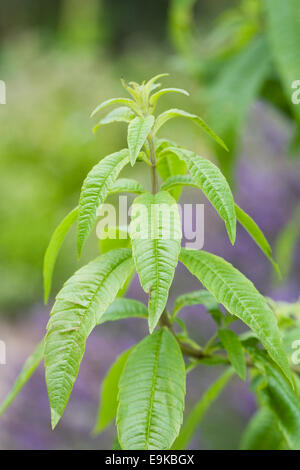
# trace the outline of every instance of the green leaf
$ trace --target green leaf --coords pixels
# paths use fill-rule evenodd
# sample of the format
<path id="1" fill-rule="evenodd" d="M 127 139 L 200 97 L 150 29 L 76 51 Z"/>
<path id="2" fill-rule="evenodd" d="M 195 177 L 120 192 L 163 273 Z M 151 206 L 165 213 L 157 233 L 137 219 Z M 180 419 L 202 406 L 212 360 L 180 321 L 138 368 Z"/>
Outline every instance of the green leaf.
<path id="1" fill-rule="evenodd" d="M 78 253 L 80 256 L 83 245 L 91 231 L 97 217 L 97 211 L 99 207 L 105 200 L 116 180 L 120 172 L 129 161 L 129 153 L 127 149 L 123 149 L 104 158 L 96 165 L 92 169 L 87 176 L 83 184 L 80 197 L 79 206 L 78 235 L 77 239 L 78 249 Z"/>
<path id="2" fill-rule="evenodd" d="M 137 113 L 138 113 L 138 109 L 136 104 L 132 99 L 126 98 L 113 98 L 108 100 L 107 100 L 97 106 L 91 114 L 91 118 L 92 117 L 98 112 L 106 107 L 111 105 L 114 104 L 122 104 L 125 106 L 130 108 Z"/>
<path id="3" fill-rule="evenodd" d="M 154 108 L 156 105 L 159 98 L 164 95 L 168 93 L 176 93 L 183 94 L 187 96 L 189 96 L 189 94 L 186 90 L 177 88 L 165 88 L 167 89 L 162 89 L 153 94 L 150 99 L 150 106 Z"/>
<path id="4" fill-rule="evenodd" d="M 286 3 L 279 0 L 263 0 L 263 4 L 266 12 L 267 28 L 268 37 L 271 48 L 272 55 L 277 66 L 277 71 L 282 81 L 288 102 L 291 106 L 291 108 L 300 123 L 300 111 L 299 106 L 293 104 L 291 100 L 292 90 L 292 83 L 300 78 L 300 60 L 299 55 L 300 33 L 299 4 L 299 0 L 290 0 Z"/>
<path id="5" fill-rule="evenodd" d="M 278 427 L 276 416 L 268 407 L 264 406 L 257 411 L 251 419 L 242 437 L 240 448 L 242 450 L 278 450 L 282 445 L 284 438 Z"/>
<path id="6" fill-rule="evenodd" d="M 217 166 L 205 158 L 196 155 L 190 151 L 174 147 L 165 151 L 171 151 L 184 160 L 193 179 L 199 188 L 200 188 L 219 214 L 225 223 L 229 238 L 232 244 L 234 244 L 236 236 L 236 215 L 234 202 L 231 190 L 225 178 Z"/>
<path id="7" fill-rule="evenodd" d="M 118 298 L 111 304 L 103 315 L 100 319 L 99 324 L 102 324 L 109 321 L 115 321 L 123 319 L 132 318 L 148 318 L 148 311 L 146 305 L 136 300 L 132 299 L 122 298 Z"/>
<path id="8" fill-rule="evenodd" d="M 300 450 L 300 404 L 299 397 L 293 390 L 290 384 L 276 366 L 264 353 L 265 352 L 249 347 L 249 352 L 255 360 L 258 367 L 263 366 L 267 381 L 267 387 L 263 389 L 264 394 L 268 399 L 267 403 L 268 405 L 276 415 L 280 429 L 282 432 L 290 449 L 295 450 Z"/>
<path id="9" fill-rule="evenodd" d="M 250 42 L 239 52 L 233 55 L 231 59 L 227 59 L 213 83 L 210 89 L 210 105 L 208 113 L 208 117 L 218 134 L 222 135 L 230 149 L 229 154 L 217 145 L 216 148 L 219 163 L 224 174 L 230 182 L 233 177 L 233 171 L 240 138 L 251 105 L 255 100 L 262 86 L 270 71 L 270 55 L 265 37 L 256 37 Z"/>
<path id="10" fill-rule="evenodd" d="M 203 251 L 198 251 L 182 249 L 179 259 L 188 269 L 192 274 L 196 276 L 199 280 L 232 315 L 235 315 L 243 321 L 256 335 L 260 340 L 272 358 L 279 366 L 291 381 L 291 374 L 286 353 L 283 346 L 275 317 L 268 305 L 264 297 L 257 291 L 252 282 L 248 279 L 228 262 L 219 257 Z"/>
<path id="11" fill-rule="evenodd" d="M 104 239 L 104 234 L 102 233 L 99 234 L 100 237 L 99 242 L 100 253 L 103 254 L 108 252 L 114 249 L 121 248 L 129 248 L 131 243 L 128 231 L 128 227 L 109 227 L 105 233 L 106 237 Z"/>
<path id="12" fill-rule="evenodd" d="M 179 158 L 176 154 L 172 153 L 166 153 L 162 159 L 158 161 L 157 166 L 157 170 L 163 181 L 167 180 L 171 177 L 175 175 L 185 175 L 187 170 L 185 162 Z M 175 189 L 170 190 L 170 194 L 177 200 L 180 198 L 181 191 L 180 187 Z"/>
<path id="13" fill-rule="evenodd" d="M 291 219 L 282 230 L 277 240 L 275 249 L 276 255 L 278 262 L 280 268 L 284 279 L 288 277 L 291 271 L 294 259 L 293 255 L 298 241 L 300 236 L 300 205 L 298 205 Z"/>
<path id="14" fill-rule="evenodd" d="M 278 274 L 279 278 L 281 276 L 279 267 L 272 257 L 272 250 L 266 238 L 261 230 L 252 218 L 236 204 L 235 205 L 236 215 L 239 222 L 245 229 L 253 239 L 260 248 L 265 255 L 269 260 Z"/>
<path id="15" fill-rule="evenodd" d="M 86 340 L 109 306 L 113 301 L 132 269 L 133 265 L 130 249 L 117 249 L 104 254 L 80 269 L 67 281 L 57 296 L 47 328 L 48 332 L 45 341 L 45 356 L 46 380 L 50 402 L 52 427 L 56 426 L 62 415 L 69 399 L 70 394 L 77 376 L 82 358 L 84 354 Z"/>
<path id="16" fill-rule="evenodd" d="M 44 354 L 44 339 L 38 345 L 33 353 L 26 361 L 11 390 L 4 400 L 0 406 L 0 417 L 2 415 L 14 400 L 24 386 L 33 374 L 39 365 L 42 361 Z"/>
<path id="17" fill-rule="evenodd" d="M 146 191 L 145 190 L 141 184 L 137 181 L 132 179 L 124 178 L 119 178 L 113 185 L 110 191 L 110 194 L 118 193 L 123 192 L 141 194 Z"/>
<path id="18" fill-rule="evenodd" d="M 146 293 L 149 293 L 149 323 L 150 333 L 154 330 L 166 305 L 169 289 L 172 282 L 180 251 L 181 235 L 181 223 L 176 202 L 167 192 L 160 192 L 155 195 L 146 193 L 136 198 L 132 207 L 132 218 L 130 228 L 130 234 L 132 241 L 133 256 L 141 284 Z"/>
<path id="19" fill-rule="evenodd" d="M 103 125 L 104 125 L 116 122 L 124 122 L 128 123 L 133 119 L 135 118 L 135 114 L 130 108 L 126 107 L 120 107 L 116 109 L 115 109 L 109 113 L 102 119 L 99 122 L 93 129 L 93 132 L 95 132 Z"/>
<path id="20" fill-rule="evenodd" d="M 194 187 L 198 187 L 194 180 L 190 175 L 180 174 L 181 175 L 176 174 L 176 175 L 168 177 L 162 184 L 160 189 L 163 190 L 168 191 L 172 191 L 179 186 L 179 187 L 184 186 Z M 166 160 L 164 159 L 163 158 L 162 163 Z"/>
<path id="21" fill-rule="evenodd" d="M 183 450 L 187 447 L 195 432 L 205 413 L 209 408 L 216 400 L 234 373 L 234 371 L 232 368 L 228 368 L 207 390 L 203 395 L 198 403 L 194 407 L 191 411 L 186 419 L 182 428 L 179 435 L 175 441 L 172 447 L 173 450 Z"/>
<path id="22" fill-rule="evenodd" d="M 120 378 L 127 360 L 133 348 L 130 349 L 122 353 L 116 360 L 109 370 L 106 376 L 103 381 L 100 394 L 99 401 L 99 405 L 96 422 L 93 432 L 94 435 L 96 435 L 103 431 L 116 417 L 118 403 L 117 399 L 118 395 L 118 387 Z"/>
<path id="23" fill-rule="evenodd" d="M 226 329 L 218 329 L 218 335 L 224 348 L 228 352 L 228 357 L 237 374 L 241 377 L 242 380 L 246 380 L 246 375 L 247 371 L 246 367 L 246 363 L 243 350 L 242 345 L 238 337 L 232 330 Z"/>
<path id="24" fill-rule="evenodd" d="M 137 158 L 146 140 L 148 135 L 152 128 L 154 121 L 154 116 L 148 116 L 144 118 L 140 117 L 137 117 L 131 121 L 128 127 L 128 136 L 127 138 L 128 142 L 128 146 L 130 154 L 130 160 L 132 167 L 135 163 Z"/>
<path id="25" fill-rule="evenodd" d="M 197 305 L 199 304 L 203 305 L 209 311 L 219 310 L 219 305 L 215 298 L 211 293 L 206 290 L 202 289 L 184 294 L 178 297 L 175 301 L 173 315 L 175 315 L 183 308 L 187 306 Z"/>
<path id="26" fill-rule="evenodd" d="M 166 329 L 161 329 L 146 337 L 138 344 L 130 355 L 124 368 L 119 384 L 119 404 L 117 414 L 117 424 L 120 444 L 123 449 L 130 450 L 162 450 L 170 448 L 179 431 L 182 422 L 185 392 L 185 364 L 178 344 L 173 335 Z"/>
<path id="27" fill-rule="evenodd" d="M 44 256 L 43 270 L 44 290 L 44 295 L 45 305 L 47 302 L 50 294 L 52 281 L 52 276 L 56 259 L 61 246 L 64 240 L 66 235 L 73 224 L 74 224 L 78 217 L 78 206 L 65 217 L 56 229 L 53 234 L 50 241 Z"/>
<path id="28" fill-rule="evenodd" d="M 186 118 L 191 120 L 198 125 L 211 137 L 222 147 L 228 152 L 228 148 L 221 138 L 217 136 L 214 132 L 206 123 L 203 119 L 198 116 L 179 109 L 174 108 L 166 111 L 159 115 L 155 123 L 153 130 L 153 135 L 155 135 L 162 126 L 168 121 L 173 118 L 177 117 L 181 117 Z"/>

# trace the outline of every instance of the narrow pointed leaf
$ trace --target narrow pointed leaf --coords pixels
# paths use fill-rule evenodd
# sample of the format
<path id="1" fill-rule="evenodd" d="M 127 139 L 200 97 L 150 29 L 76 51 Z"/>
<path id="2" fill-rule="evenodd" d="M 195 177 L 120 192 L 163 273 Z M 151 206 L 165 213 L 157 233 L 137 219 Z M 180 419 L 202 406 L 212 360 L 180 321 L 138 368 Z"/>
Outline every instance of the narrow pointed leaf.
<path id="1" fill-rule="evenodd" d="M 163 181 L 167 180 L 171 177 L 175 175 L 185 175 L 187 170 L 185 162 L 178 157 L 175 153 L 166 153 L 164 157 L 157 164 L 157 170 L 159 174 Z M 179 199 L 181 192 L 181 188 L 175 187 L 175 185 L 173 189 L 169 188 L 170 190 L 170 194 L 177 200 Z"/>
<path id="2" fill-rule="evenodd" d="M 100 319 L 99 324 L 102 324 L 109 321 L 115 321 L 130 318 L 148 318 L 148 310 L 145 304 L 133 299 L 122 298 L 118 298 L 111 304 L 103 315 Z"/>
<path id="3" fill-rule="evenodd" d="M 44 257 L 43 269 L 44 291 L 44 295 L 45 305 L 47 302 L 51 291 L 52 277 L 53 271 L 58 253 L 67 233 L 78 217 L 78 206 L 65 217 L 59 225 L 54 232 L 52 236 Z"/>
<path id="4" fill-rule="evenodd" d="M 126 178 L 119 178 L 113 185 L 110 191 L 110 194 L 125 192 L 132 193 L 141 194 L 146 191 L 145 190 L 141 184 L 137 181 L 132 179 Z"/>
<path id="5" fill-rule="evenodd" d="M 132 167 L 135 163 L 137 158 L 146 140 L 148 135 L 152 128 L 154 121 L 154 116 L 148 116 L 145 118 L 137 117 L 131 121 L 128 127 L 128 136 L 127 138 L 128 142 L 128 146 L 130 154 L 130 160 Z"/>
<path id="6" fill-rule="evenodd" d="M 103 381 L 100 394 L 99 401 L 99 405 L 96 422 L 93 432 L 94 435 L 96 435 L 103 431 L 116 417 L 118 401 L 117 402 L 118 392 L 118 387 L 120 378 L 127 360 L 133 348 L 131 348 L 120 355 L 116 360 L 109 370 L 106 376 Z"/>
<path id="7" fill-rule="evenodd" d="M 219 310 L 219 305 L 215 298 L 209 291 L 203 289 L 196 291 L 191 292 L 182 295 L 177 298 L 174 305 L 174 313 L 178 312 L 183 308 L 187 306 L 199 305 L 204 305 L 208 311 Z"/>
<path id="8" fill-rule="evenodd" d="M 166 305 L 169 289 L 172 282 L 180 251 L 181 235 L 181 223 L 176 202 L 167 192 L 160 192 L 155 195 L 146 193 L 136 198 L 132 207 L 132 219 L 130 227 L 130 234 L 132 241 L 133 256 L 141 284 L 146 293 L 149 293 L 149 328 L 152 333 Z"/>
<path id="9" fill-rule="evenodd" d="M 130 249 L 117 249 L 103 255 L 77 271 L 66 283 L 57 296 L 47 328 L 48 332 L 45 341 L 45 356 L 46 380 L 51 410 L 52 427 L 54 428 L 60 419 L 66 406 L 79 370 L 80 365 L 85 349 L 86 340 L 108 307 L 112 303 L 132 268 L 133 262 Z"/>
<path id="10" fill-rule="evenodd" d="M 199 280 L 232 315 L 235 315 L 248 325 L 260 340 L 273 360 L 278 364 L 287 377 L 291 380 L 291 374 L 286 353 L 283 346 L 275 317 L 268 305 L 264 297 L 257 291 L 252 282 L 248 279 L 228 262 L 219 257 L 203 251 L 198 251 L 182 249 L 180 257 L 180 261 L 185 265 L 192 274 L 196 276 Z"/>
<path id="11" fill-rule="evenodd" d="M 127 98 L 114 98 L 107 100 L 97 106 L 91 114 L 91 118 L 92 117 L 98 112 L 108 106 L 115 104 L 121 104 L 125 106 L 130 108 L 136 112 L 137 111 L 137 107 L 135 102 L 131 99 Z"/>
<path id="12" fill-rule="evenodd" d="M 80 197 L 79 206 L 79 213 L 77 241 L 79 256 L 81 253 L 83 245 L 91 231 L 97 217 L 97 211 L 99 207 L 105 200 L 116 180 L 120 172 L 129 161 L 129 153 L 127 149 L 123 149 L 104 158 L 96 165 L 92 169 L 87 176 L 83 184 Z"/>
<path id="13" fill-rule="evenodd" d="M 236 204 L 235 205 L 236 215 L 239 222 L 245 229 L 253 239 L 271 263 L 276 271 L 279 277 L 281 277 L 280 270 L 278 265 L 272 257 L 272 250 L 265 236 L 254 220 L 244 211 Z"/>
<path id="14" fill-rule="evenodd" d="M 184 159 L 190 173 L 197 186 L 200 188 L 219 214 L 225 223 L 229 238 L 232 244 L 234 244 L 236 236 L 236 214 L 233 196 L 230 188 L 225 178 L 217 166 L 208 160 L 200 156 L 195 155 L 193 152 L 186 150 L 173 147 L 172 149 L 168 149 L 168 151 L 172 150 L 178 157 Z"/>
<path id="15" fill-rule="evenodd" d="M 172 118 L 180 117 L 189 119 L 199 126 L 224 149 L 227 151 L 229 150 L 223 140 L 218 136 L 215 133 L 206 123 L 203 119 L 198 116 L 179 109 L 170 109 L 159 115 L 157 119 L 153 131 L 154 136 L 162 126 Z"/>
<path id="16" fill-rule="evenodd" d="M 266 405 L 257 411 L 251 419 L 242 437 L 240 446 L 240 450 L 278 450 L 282 446 L 284 439 L 283 434 L 279 431 L 276 415 Z"/>
<path id="17" fill-rule="evenodd" d="M 218 329 L 218 335 L 224 348 L 228 352 L 228 357 L 237 374 L 240 376 L 242 380 L 246 380 L 246 363 L 243 350 L 242 345 L 238 337 L 232 330 L 226 329 Z"/>
<path id="18" fill-rule="evenodd" d="M 99 122 L 93 129 L 94 133 L 95 132 L 103 125 L 104 125 L 116 122 L 124 122 L 128 123 L 133 119 L 135 118 L 135 114 L 130 108 L 126 107 L 122 107 L 115 109 L 109 113 L 102 119 Z"/>
<path id="19" fill-rule="evenodd" d="M 44 339 L 38 345 L 33 353 L 26 361 L 11 390 L 4 400 L 0 406 L 0 416 L 2 415 L 14 400 L 24 386 L 33 374 L 43 359 L 44 353 Z"/>
<path id="20" fill-rule="evenodd" d="M 153 94 L 150 99 L 150 105 L 153 107 L 155 107 L 159 98 L 164 95 L 170 93 L 176 93 L 183 94 L 187 96 L 189 96 L 189 94 L 186 90 L 177 88 L 165 88 L 167 89 L 162 89 Z"/>
<path id="21" fill-rule="evenodd" d="M 179 435 L 176 439 L 172 447 L 173 450 L 185 450 L 193 436 L 205 413 L 209 408 L 216 400 L 234 373 L 234 369 L 229 368 L 211 385 L 203 395 L 198 403 L 194 407 L 188 416 L 184 423 Z"/>
<path id="22" fill-rule="evenodd" d="M 178 343 L 172 334 L 167 329 L 161 329 L 143 339 L 135 348 L 128 358 L 119 383 L 119 402 L 117 414 L 117 423 L 119 438 L 122 449 L 131 450 L 162 450 L 170 448 L 179 431 L 182 421 L 184 405 L 185 387 L 185 364 Z"/>
<path id="23" fill-rule="evenodd" d="M 160 190 L 170 191 L 174 190 L 176 188 L 184 186 L 194 187 L 198 187 L 193 178 L 189 175 L 181 175 L 175 174 L 177 175 L 171 176 L 164 181 L 161 186 Z M 162 163 L 164 160 L 163 158 Z"/>

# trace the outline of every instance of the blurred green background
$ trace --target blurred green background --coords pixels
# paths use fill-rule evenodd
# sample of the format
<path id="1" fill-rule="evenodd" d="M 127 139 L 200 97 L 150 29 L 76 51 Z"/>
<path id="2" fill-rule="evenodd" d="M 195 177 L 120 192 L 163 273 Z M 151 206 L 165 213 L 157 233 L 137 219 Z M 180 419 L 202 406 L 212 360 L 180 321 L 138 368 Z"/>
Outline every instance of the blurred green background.
<path id="1" fill-rule="evenodd" d="M 288 93 L 289 76 L 300 80 L 299 66 L 287 73 L 280 68 L 268 40 L 272 21 L 265 16 L 263 2 L 256 0 L 235 1 L 231 0 L 86 0 L 2 0 L 0 6 L 0 80 L 6 81 L 7 105 L 0 105 L 0 338 L 6 341 L 8 351 L 8 365 L 0 367 L 0 399 L 10 386 L 23 359 L 42 335 L 49 309 L 42 306 L 42 260 L 51 234 L 64 215 L 77 204 L 81 184 L 87 172 L 102 157 L 127 145 L 125 128 L 117 124 L 103 128 L 95 135 L 89 113 L 100 101 L 123 94 L 119 78 L 141 81 L 161 72 L 170 72 L 165 84 L 188 89 L 192 97 L 166 97 L 159 108 L 178 107 L 202 115 L 230 146 L 229 155 L 222 154 L 196 127 L 181 121 L 170 123 L 163 134 L 217 162 L 231 182 L 239 202 L 257 221 L 277 249 L 284 275 L 282 284 L 275 283 L 269 266 L 243 231 L 239 233 L 237 247 L 233 250 L 226 241 L 223 225 L 201 196 L 192 189 L 183 193 L 183 201 L 205 202 L 205 248 L 226 257 L 254 281 L 263 293 L 280 299 L 294 301 L 299 297 L 299 239 L 300 169 L 298 155 L 300 106 L 292 106 Z M 92 440 L 89 434 L 97 405 L 98 388 L 105 372 L 117 353 L 146 333 L 143 326 L 132 328 L 130 321 L 127 327 L 105 327 L 103 334 L 93 339 L 89 348 L 90 358 L 84 361 L 72 404 L 56 434 L 50 433 L 42 370 L 26 387 L 24 398 L 19 398 L 0 423 L 0 448 L 110 448 L 113 432 Z M 244 384 L 235 383 L 207 417 L 194 443 L 195 448 L 237 448 L 243 428 L 256 407 Z M 65 241 L 55 269 L 53 294 L 79 264 L 76 256 L 74 232 Z M 190 399 L 195 402 L 216 372 L 203 369 L 191 379 Z M 214 330 L 207 318 L 199 319 L 191 312 L 190 321 L 199 340 Z M 175 296 L 191 288 L 191 281 L 179 269 L 171 294 L 171 303 Z M 95 235 L 87 246 L 82 263 L 97 253 L 98 245 Z M 150 176 L 144 166 L 140 164 L 133 171 L 148 188 Z M 130 295 L 143 298 L 135 279 Z"/>

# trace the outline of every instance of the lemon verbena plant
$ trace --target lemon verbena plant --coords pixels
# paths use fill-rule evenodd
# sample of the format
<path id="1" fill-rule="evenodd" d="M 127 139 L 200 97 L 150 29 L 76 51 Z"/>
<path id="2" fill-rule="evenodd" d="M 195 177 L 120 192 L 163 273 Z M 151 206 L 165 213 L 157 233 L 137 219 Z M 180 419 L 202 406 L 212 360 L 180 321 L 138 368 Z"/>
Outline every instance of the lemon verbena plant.
<path id="1" fill-rule="evenodd" d="M 259 425 L 265 416 L 274 418 L 284 446 L 299 447 L 300 440 L 299 429 L 300 415 L 297 394 L 296 369 L 290 366 L 273 304 L 261 295 L 250 280 L 225 260 L 207 251 L 181 248 L 181 223 L 177 201 L 183 186 L 193 186 L 203 192 L 224 222 L 231 244 L 235 242 L 237 221 L 244 227 L 276 269 L 270 246 L 259 227 L 235 202 L 229 185 L 217 166 L 207 159 L 158 135 L 165 123 L 171 119 L 180 117 L 192 121 L 226 150 L 226 145 L 199 116 L 174 108 L 155 116 L 156 104 L 166 93 L 188 93 L 182 89 L 161 87 L 158 80 L 167 74 L 162 74 L 140 84 L 122 82 L 130 97 L 110 99 L 99 105 L 91 115 L 95 116 L 110 105 L 119 105 L 99 121 L 95 128 L 117 121 L 128 123 L 127 147 L 103 158 L 91 169 L 83 183 L 78 206 L 69 213 L 54 232 L 45 255 L 44 266 L 45 300 L 49 296 L 53 269 L 58 252 L 69 229 L 77 220 L 77 244 L 79 256 L 96 222 L 99 208 L 111 193 L 124 192 L 137 194 L 132 206 L 130 227 L 114 227 L 117 236 L 101 244 L 102 253 L 72 276 L 56 296 L 45 337 L 26 363 L 12 390 L 2 405 L 0 412 L 4 411 L 43 359 L 51 412 L 52 428 L 56 426 L 65 410 L 84 355 L 86 342 L 92 330 L 106 322 L 133 317 L 148 320 L 149 335 L 118 357 L 103 381 L 98 415 L 94 430 L 97 434 L 115 420 L 118 433 L 118 444 L 121 449 L 183 449 L 187 446 L 205 410 L 216 398 L 231 377 L 235 374 L 245 381 L 248 369 L 253 389 L 258 395 L 262 415 L 257 418 Z M 186 386 L 186 373 L 204 363 L 223 365 L 226 369 L 182 423 Z M 185 306 L 200 304 L 204 306 L 215 322 L 216 332 L 206 345 L 199 345 L 192 339 L 180 314 Z M 179 261 L 199 280 L 199 290 L 178 297 L 171 312 L 166 309 L 169 290 Z M 126 165 L 134 166 L 138 160 L 150 168 L 152 191 L 148 193 L 138 181 L 118 177 Z M 126 289 L 136 271 L 142 287 L 149 297 L 148 305 L 126 297 Z M 238 336 L 229 326 L 238 319 L 250 327 L 248 332 Z M 285 412 L 292 422 L 285 424 Z"/>

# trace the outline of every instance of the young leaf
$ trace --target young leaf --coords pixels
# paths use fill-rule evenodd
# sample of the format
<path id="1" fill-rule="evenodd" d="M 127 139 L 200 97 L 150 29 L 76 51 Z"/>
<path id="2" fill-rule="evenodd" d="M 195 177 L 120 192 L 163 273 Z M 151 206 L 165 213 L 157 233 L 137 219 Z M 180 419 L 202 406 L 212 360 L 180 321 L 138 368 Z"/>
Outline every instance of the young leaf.
<path id="1" fill-rule="evenodd" d="M 144 118 L 141 117 L 137 117 L 131 121 L 128 127 L 128 137 L 127 137 L 130 156 L 130 160 L 132 167 L 135 163 L 137 158 L 146 140 L 148 135 L 152 128 L 154 121 L 154 116 L 148 116 Z"/>
<path id="2" fill-rule="evenodd" d="M 103 125 L 109 124 L 115 122 L 124 122 L 128 123 L 133 119 L 135 118 L 135 114 L 130 108 L 126 107 L 120 107 L 116 109 L 115 109 L 109 113 L 102 119 L 99 122 L 93 129 L 93 132 L 95 132 Z"/>
<path id="3" fill-rule="evenodd" d="M 0 417 L 2 415 L 14 400 L 24 386 L 33 374 L 39 365 L 42 361 L 44 354 L 44 339 L 38 345 L 33 353 L 26 361 L 11 390 L 4 400 L 0 406 Z"/>
<path id="4" fill-rule="evenodd" d="M 47 329 L 47 335 L 45 341 L 45 356 L 46 380 L 50 402 L 52 427 L 56 426 L 62 415 L 69 399 L 70 394 L 77 376 L 82 358 L 84 353 L 86 340 L 108 307 L 113 301 L 132 269 L 133 263 L 130 249 L 117 249 L 104 254 L 80 269 L 67 281 L 58 295 L 51 314 Z"/>
<path id="5" fill-rule="evenodd" d="M 134 112 L 138 113 L 138 109 L 136 104 L 132 99 L 126 98 L 114 98 L 107 100 L 96 107 L 92 113 L 91 112 L 91 117 L 92 117 L 98 112 L 106 107 L 111 105 L 114 104 L 122 104 L 127 107 L 131 108 Z"/>
<path id="6" fill-rule="evenodd" d="M 184 405 L 185 387 L 185 364 L 178 343 L 170 332 L 163 328 L 142 340 L 135 348 L 128 358 L 119 383 L 119 403 L 117 413 L 117 423 L 119 439 L 122 448 L 128 450 L 162 450 L 170 448 L 179 431 L 182 421 Z"/>
<path id="7" fill-rule="evenodd" d="M 77 239 L 78 249 L 78 253 L 80 256 L 84 244 L 95 222 L 99 205 L 104 202 L 115 182 L 120 172 L 129 161 L 129 153 L 127 149 L 123 149 L 104 158 L 96 165 L 92 169 L 87 176 L 83 184 L 80 197 L 79 206 L 78 235 Z"/>
<path id="8" fill-rule="evenodd" d="M 188 445 L 195 432 L 205 413 L 213 403 L 217 399 L 224 388 L 227 384 L 229 380 L 233 375 L 235 371 L 231 368 L 228 368 L 207 390 L 203 395 L 198 403 L 194 407 L 187 417 L 181 430 L 172 447 L 173 450 L 184 450 Z"/>
<path id="9" fill-rule="evenodd" d="M 176 202 L 167 192 L 160 192 L 155 195 L 146 193 L 136 198 L 132 207 L 132 219 L 130 227 L 130 234 L 132 241 L 133 256 L 141 284 L 146 293 L 149 293 L 149 323 L 150 333 L 154 330 L 166 305 L 169 289 L 172 282 L 180 251 L 181 235 L 181 223 Z"/>
<path id="10" fill-rule="evenodd" d="M 266 406 L 264 406 L 258 410 L 251 419 L 242 437 L 240 448 L 242 450 L 277 450 L 281 448 L 284 440 L 283 434 L 279 431 L 276 415 Z"/>
<path id="11" fill-rule="evenodd" d="M 141 194 L 146 191 L 145 190 L 141 184 L 137 181 L 132 179 L 124 178 L 119 178 L 113 185 L 110 191 L 110 194 L 118 193 L 123 192 Z"/>
<path id="12" fill-rule="evenodd" d="M 116 360 L 109 370 L 106 376 L 103 381 L 101 389 L 101 393 L 99 399 L 99 405 L 96 422 L 93 432 L 94 435 L 96 435 L 103 431 L 116 417 L 117 409 L 118 386 L 120 378 L 127 360 L 133 348 L 130 349 L 122 353 Z"/>
<path id="13" fill-rule="evenodd" d="M 219 257 L 203 251 L 181 249 L 180 260 L 192 274 L 196 276 L 199 280 L 232 315 L 235 315 L 248 325 L 261 341 L 271 357 L 279 366 L 288 378 L 291 380 L 291 374 L 286 353 L 283 346 L 275 317 L 268 305 L 264 297 L 259 293 L 251 282 L 228 262 Z"/>
<path id="14" fill-rule="evenodd" d="M 44 256 L 43 270 L 44 290 L 44 296 L 45 304 L 47 303 L 51 289 L 52 280 L 52 276 L 55 263 L 59 250 L 64 240 L 66 235 L 71 227 L 77 219 L 78 215 L 78 206 L 65 217 L 56 229 L 53 234 Z"/>
<path id="15" fill-rule="evenodd" d="M 206 123 L 203 119 L 198 116 L 179 109 L 171 109 L 162 113 L 156 120 L 153 130 L 153 135 L 155 135 L 162 126 L 168 121 L 173 118 L 177 117 L 181 117 L 186 118 L 191 120 L 198 125 L 224 149 L 228 152 L 228 148 L 221 138 L 217 136 L 214 132 Z"/>
<path id="16" fill-rule="evenodd" d="M 155 107 L 159 98 L 164 95 L 168 93 L 178 93 L 183 94 L 187 96 L 189 96 L 189 94 L 186 90 L 177 88 L 165 88 L 167 89 L 162 89 L 153 94 L 150 99 L 150 105 L 153 109 Z"/>
<path id="17" fill-rule="evenodd" d="M 224 221 L 231 243 L 234 244 L 236 236 L 236 215 L 233 197 L 229 186 L 225 178 L 222 174 L 218 167 L 208 160 L 200 156 L 195 155 L 193 152 L 183 149 L 174 147 L 167 150 L 174 152 L 178 157 L 183 159 L 186 163 L 189 171 L 193 179 L 199 188 L 200 188 Z"/>
<path id="18" fill-rule="evenodd" d="M 281 276 L 279 267 L 272 257 L 272 250 L 266 238 L 261 230 L 252 218 L 236 204 L 235 205 L 236 215 L 239 222 L 245 229 L 250 235 L 271 263 L 276 271 L 279 277 Z"/>
<path id="19" fill-rule="evenodd" d="M 228 352 L 228 357 L 237 374 L 239 375 L 242 380 L 246 380 L 246 374 L 247 372 L 246 367 L 246 363 L 243 350 L 242 345 L 238 337 L 232 330 L 226 329 L 218 329 L 218 335 L 224 348 Z"/>
<path id="20" fill-rule="evenodd" d="M 118 298 L 110 305 L 106 311 L 102 316 L 98 324 L 102 324 L 109 321 L 115 321 L 123 319 L 132 318 L 148 318 L 148 310 L 146 306 L 142 303 L 136 300 L 132 299 L 122 298 Z"/>

